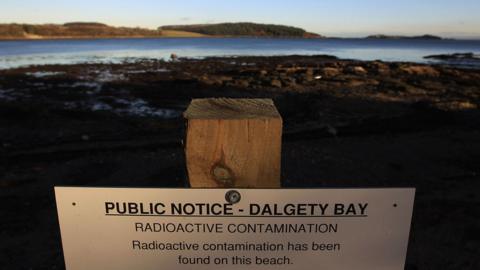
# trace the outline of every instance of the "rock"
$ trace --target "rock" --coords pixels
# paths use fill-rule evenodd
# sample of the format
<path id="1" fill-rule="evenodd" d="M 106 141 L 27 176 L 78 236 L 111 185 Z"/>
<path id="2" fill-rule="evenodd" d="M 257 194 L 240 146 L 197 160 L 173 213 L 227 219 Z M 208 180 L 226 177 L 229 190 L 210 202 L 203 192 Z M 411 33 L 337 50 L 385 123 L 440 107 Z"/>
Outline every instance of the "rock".
<path id="1" fill-rule="evenodd" d="M 346 84 L 349 87 L 356 87 L 365 85 L 367 83 L 363 80 L 353 79 L 351 79 L 347 81 Z"/>
<path id="2" fill-rule="evenodd" d="M 446 103 L 442 104 L 438 104 L 441 109 L 454 110 L 475 110 L 479 108 L 479 106 L 469 101 L 454 101 Z"/>
<path id="3" fill-rule="evenodd" d="M 309 75 L 313 76 L 314 74 L 314 69 L 312 68 L 307 68 L 306 70 L 306 74 Z"/>
<path id="4" fill-rule="evenodd" d="M 387 64 L 377 61 L 371 63 L 371 68 L 374 74 L 375 73 L 377 75 L 390 75 L 390 68 Z"/>
<path id="5" fill-rule="evenodd" d="M 368 71 L 364 68 L 361 66 L 351 66 L 347 67 L 347 72 L 351 74 L 360 75 L 364 75 L 368 74 Z"/>
<path id="6" fill-rule="evenodd" d="M 328 62 L 324 64 L 325 67 L 338 68 L 342 68 L 344 65 L 344 63 L 342 62 Z"/>
<path id="7" fill-rule="evenodd" d="M 298 71 L 303 69 L 304 68 L 294 67 L 290 67 L 286 68 L 285 67 L 281 68 L 278 68 L 275 70 L 281 73 L 291 74 L 294 73 L 298 72 Z"/>
<path id="8" fill-rule="evenodd" d="M 305 81 L 309 82 L 314 80 L 314 69 L 312 68 L 307 68 L 305 72 L 305 78 L 304 76 Z"/>
<path id="9" fill-rule="evenodd" d="M 480 60 L 480 56 L 470 52 L 471 53 L 460 53 L 446 54 L 432 55 L 426 56 L 423 58 L 427 59 L 444 60 L 442 61 L 453 60 Z"/>
<path id="10" fill-rule="evenodd" d="M 177 61 L 178 59 L 178 55 L 174 53 L 173 52 L 170 56 L 170 60 L 173 61 Z"/>
<path id="11" fill-rule="evenodd" d="M 435 69 L 436 68 L 429 66 L 413 65 L 411 66 L 404 66 L 400 67 L 401 71 L 410 75 L 426 76 L 431 77 L 438 77 L 441 73 Z"/>
<path id="12" fill-rule="evenodd" d="M 322 76 L 329 78 L 327 77 L 334 77 L 339 75 L 343 72 L 338 68 L 330 67 L 326 67 L 320 70 Z"/>
<path id="13" fill-rule="evenodd" d="M 205 76 L 200 77 L 200 81 L 208 85 L 221 85 L 225 83 L 225 82 L 229 82 L 233 80 L 233 78 L 228 76 L 209 76 L 205 75 Z"/>
<path id="14" fill-rule="evenodd" d="M 373 79 L 369 79 L 365 82 L 370 85 L 376 86 L 380 85 L 380 81 Z"/>
<path id="15" fill-rule="evenodd" d="M 225 81 L 232 81 L 233 79 L 232 77 L 228 76 L 216 76 L 215 78 L 220 81 L 224 82 Z"/>
<path id="16" fill-rule="evenodd" d="M 215 83 L 206 75 L 199 77 L 198 80 L 203 83 L 208 85 L 212 85 Z"/>
<path id="17" fill-rule="evenodd" d="M 407 86 L 404 92 L 408 93 L 410 95 L 423 96 L 428 94 L 427 90 L 417 87 Z"/>
<path id="18" fill-rule="evenodd" d="M 268 71 L 266 70 L 260 70 L 259 72 L 259 76 L 263 77 L 267 75 L 268 75 Z"/>
<path id="19" fill-rule="evenodd" d="M 289 78 L 286 78 L 282 80 L 282 84 L 288 87 L 293 87 L 297 86 L 296 79 L 291 77 L 287 77 Z"/>
<path id="20" fill-rule="evenodd" d="M 461 77 L 463 74 L 459 70 L 447 68 L 447 69 L 442 70 L 444 71 L 442 72 L 446 74 L 445 75 L 456 77 L 457 77 L 468 80 L 470 78 Z"/>
<path id="21" fill-rule="evenodd" d="M 281 81 L 277 79 L 272 79 L 274 80 L 271 80 L 270 84 L 275 87 L 280 88 L 282 87 L 282 83 Z"/>
<path id="22" fill-rule="evenodd" d="M 244 79 L 240 79 L 233 81 L 231 84 L 232 86 L 240 88 L 248 88 L 250 84 L 248 80 Z"/>

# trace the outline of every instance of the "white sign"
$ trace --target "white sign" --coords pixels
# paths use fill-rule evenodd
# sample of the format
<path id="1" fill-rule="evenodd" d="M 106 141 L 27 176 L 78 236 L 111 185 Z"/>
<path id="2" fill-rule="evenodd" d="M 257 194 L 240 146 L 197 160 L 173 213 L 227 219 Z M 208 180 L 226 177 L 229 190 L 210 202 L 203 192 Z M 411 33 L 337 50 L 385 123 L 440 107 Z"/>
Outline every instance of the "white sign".
<path id="1" fill-rule="evenodd" d="M 55 192 L 66 266 L 67 270 L 126 269 L 291 269 L 314 269 L 399 270 L 404 269 L 415 190 L 410 188 L 386 189 L 234 189 L 167 189 L 133 188 L 90 188 L 56 187 Z"/>

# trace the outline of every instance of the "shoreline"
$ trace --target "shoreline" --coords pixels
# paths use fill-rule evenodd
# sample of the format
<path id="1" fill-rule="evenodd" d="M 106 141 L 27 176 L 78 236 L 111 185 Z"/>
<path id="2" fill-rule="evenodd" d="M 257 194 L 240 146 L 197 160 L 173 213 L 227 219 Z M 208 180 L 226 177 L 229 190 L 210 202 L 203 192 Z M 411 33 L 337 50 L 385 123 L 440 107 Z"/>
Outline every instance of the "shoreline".
<path id="1" fill-rule="evenodd" d="M 33 38 L 25 37 L 0 37 L 0 41 L 14 41 L 59 40 L 91 40 L 114 39 L 151 39 L 174 38 L 190 38 L 194 39 L 213 38 L 239 38 L 262 39 L 287 39 L 310 40 L 354 40 L 377 41 L 432 41 L 436 42 L 469 41 L 480 41 L 480 38 L 453 38 L 429 39 L 396 38 L 375 39 L 364 37 L 324 37 L 326 36 L 318 37 L 304 37 L 286 36 L 282 37 L 268 36 L 210 36 L 206 35 L 202 36 L 195 35 L 189 36 L 182 36 L 169 35 L 165 36 L 121 36 L 99 37 L 86 36 L 76 37 L 72 36 L 58 37 L 37 37 Z"/>
<path id="2" fill-rule="evenodd" d="M 104 62 L 93 62 L 62 64 L 33 65 L 0 69 L 0 75 L 7 76 L 21 76 L 27 81 L 65 81 L 72 84 L 106 84 L 144 84 L 146 79 L 151 80 L 144 75 L 158 76 L 159 83 L 167 83 L 178 80 L 190 80 L 199 87 L 228 88 L 239 89 L 244 88 L 250 91 L 257 91 L 316 92 L 319 88 L 335 95 L 343 88 L 365 88 L 365 97 L 376 96 L 374 89 L 382 86 L 384 81 L 396 81 L 391 87 L 406 88 L 408 93 L 424 93 L 424 90 L 418 89 L 418 85 L 427 84 L 423 87 L 432 87 L 435 80 L 473 80 L 480 69 L 479 67 L 470 68 L 450 66 L 443 63 L 386 61 L 369 61 L 350 59 L 343 59 L 330 55 L 313 55 L 309 56 L 295 55 L 278 55 L 276 56 L 234 56 L 190 58 L 180 58 L 174 61 L 165 59 L 145 58 L 140 58 L 135 61 L 114 63 Z M 439 93 L 433 96 L 422 94 L 424 101 L 429 100 L 437 102 L 441 99 L 448 100 Z M 414 101 L 420 98 L 416 95 L 387 98 L 393 100 L 397 99 Z M 477 107 L 478 101 L 471 100 L 470 106 Z M 441 85 L 436 85 L 434 89 L 441 88 Z M 416 84 L 410 84 L 409 81 L 416 81 Z M 467 82 L 472 85 L 477 82 Z M 23 88 L 20 82 L 18 88 Z M 2 89 L 11 89 L 6 86 Z M 380 90 L 389 90 L 388 87 Z M 0 91 L 2 86 L 0 80 Z"/>
<path id="3" fill-rule="evenodd" d="M 181 57 L 180 59 L 188 61 L 202 61 L 220 59 L 230 59 L 232 60 L 246 58 L 262 58 L 268 60 L 268 59 L 283 58 L 298 58 L 319 57 L 327 59 L 348 62 L 368 63 L 373 62 L 383 63 L 389 65 L 414 65 L 450 68 L 464 70 L 480 70 L 480 64 L 477 63 L 477 58 L 474 58 L 469 61 L 464 60 L 459 62 L 455 59 L 436 59 L 430 56 L 425 56 L 419 61 L 415 61 L 407 60 L 403 61 L 393 60 L 365 60 L 349 58 L 340 58 L 334 55 L 321 54 L 305 55 L 298 55 L 294 54 L 290 55 L 280 55 L 269 55 L 265 56 L 257 55 L 236 55 L 214 56 L 188 57 Z M 49 67 L 55 66 L 60 68 L 62 67 L 86 65 L 120 65 L 127 64 L 126 60 L 133 57 L 124 57 L 122 61 L 116 62 L 112 62 L 107 60 L 103 61 L 84 61 L 68 63 L 55 63 L 33 64 L 26 64 L 21 66 L 3 67 L 0 66 L 0 72 L 3 71 L 22 69 Z M 153 61 L 170 61 L 168 55 L 160 58 L 146 57 L 139 57 L 134 61 L 127 61 L 131 64 Z"/>

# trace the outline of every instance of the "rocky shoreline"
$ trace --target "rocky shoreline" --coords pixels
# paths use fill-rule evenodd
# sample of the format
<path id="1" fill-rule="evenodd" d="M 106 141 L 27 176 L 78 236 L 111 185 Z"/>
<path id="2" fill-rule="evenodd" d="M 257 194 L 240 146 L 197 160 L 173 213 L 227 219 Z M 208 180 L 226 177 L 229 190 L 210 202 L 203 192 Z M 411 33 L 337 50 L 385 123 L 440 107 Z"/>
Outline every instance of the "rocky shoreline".
<path id="1" fill-rule="evenodd" d="M 448 54 L 432 55 L 426 56 L 423 58 L 435 61 L 434 63 L 452 66 L 468 68 L 478 68 L 480 65 L 480 55 L 472 53 L 456 53 L 452 54 Z"/>
<path id="2" fill-rule="evenodd" d="M 477 240 L 472 235 L 478 225 L 478 216 L 474 211 L 480 200 L 477 193 L 480 177 L 480 70 L 411 63 L 364 62 L 338 59 L 331 56 L 285 56 L 281 57 L 248 57 L 160 60 L 145 59 L 133 63 L 105 64 L 52 65 L 0 70 L 0 194 L 5 210 L 0 212 L 2 243 L 0 247 L 0 262 L 7 269 L 46 269 L 64 268 L 52 189 L 54 185 L 106 186 L 185 186 L 185 168 L 183 152 L 184 121 L 181 115 L 192 98 L 216 97 L 273 98 L 284 120 L 284 130 L 282 156 L 282 179 L 284 187 L 374 187 L 413 186 L 417 188 L 417 194 L 412 231 L 406 269 L 430 269 L 434 268 L 473 269 Z"/>

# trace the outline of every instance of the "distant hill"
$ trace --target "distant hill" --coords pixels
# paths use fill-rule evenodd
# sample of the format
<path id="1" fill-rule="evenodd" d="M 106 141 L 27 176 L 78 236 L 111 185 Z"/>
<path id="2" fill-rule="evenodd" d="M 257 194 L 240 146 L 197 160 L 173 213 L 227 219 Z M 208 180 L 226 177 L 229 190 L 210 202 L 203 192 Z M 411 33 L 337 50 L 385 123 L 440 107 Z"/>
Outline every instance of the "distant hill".
<path id="1" fill-rule="evenodd" d="M 73 22 L 61 25 L 57 24 L 44 24 L 40 25 L 26 24 L 0 24 L 0 39 L 41 39 L 70 38 L 104 38 L 127 37 L 156 37 L 161 36 L 161 32 L 157 30 L 152 30 L 141 28 L 119 27 L 115 27 L 100 23 L 94 22 Z"/>
<path id="2" fill-rule="evenodd" d="M 246 22 L 239 23 L 230 23 L 208 24 L 182 25 L 171 25 L 159 27 L 159 30 L 163 31 L 167 30 L 192 32 L 210 36 L 225 36 L 246 37 L 244 36 L 253 37 L 288 37 L 311 38 L 316 38 L 321 37 L 320 35 L 308 32 L 303 29 L 291 26 L 268 24 L 261 24 Z"/>
<path id="3" fill-rule="evenodd" d="M 244 23 L 229 23 L 215 24 L 193 25 L 178 25 L 164 26 L 160 27 L 156 30 L 152 30 L 143 28 L 119 27 L 115 27 L 97 22 L 70 22 L 63 24 L 20 24 L 16 23 L 10 24 L 0 24 L 0 39 L 57 39 L 80 38 L 113 38 L 146 37 L 199 37 L 220 36 L 225 37 L 230 36 L 277 37 L 318 38 L 322 36 L 316 34 L 307 32 L 303 29 L 289 26 L 268 24 Z"/>
<path id="4" fill-rule="evenodd" d="M 435 40 L 442 40 L 442 38 L 437 36 L 426 34 L 427 35 L 417 36 L 400 36 L 390 35 L 379 34 L 375 35 L 371 35 L 366 37 L 366 39 L 416 39 Z"/>
<path id="5" fill-rule="evenodd" d="M 71 22 L 63 24 L 63 26 L 68 27 L 110 27 L 107 25 L 102 23 L 94 22 Z"/>

